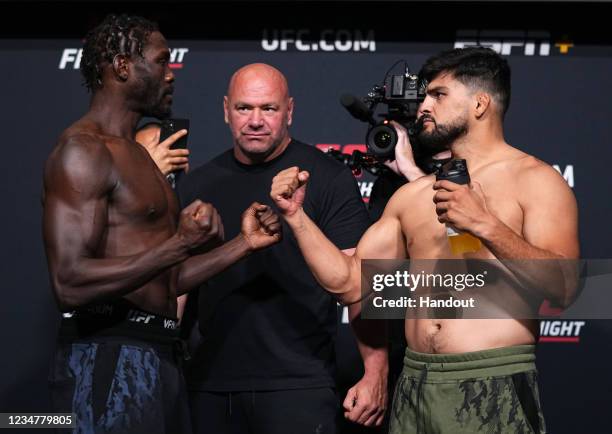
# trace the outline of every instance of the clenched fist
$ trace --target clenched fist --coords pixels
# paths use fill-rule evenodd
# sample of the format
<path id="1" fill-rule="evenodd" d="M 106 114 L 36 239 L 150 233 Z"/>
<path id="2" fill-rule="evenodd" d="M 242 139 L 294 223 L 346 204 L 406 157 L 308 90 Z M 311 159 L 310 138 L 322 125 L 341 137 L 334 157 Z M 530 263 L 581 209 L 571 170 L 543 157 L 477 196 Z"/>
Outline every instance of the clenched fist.
<path id="1" fill-rule="evenodd" d="M 224 235 L 224 231 L 220 216 L 217 211 L 211 204 L 202 202 L 201 200 L 196 200 L 181 211 L 177 234 L 190 250 L 197 248 L 205 244 L 210 243 L 217 244 L 223 242 Z"/>
<path id="2" fill-rule="evenodd" d="M 281 239 L 281 226 L 278 215 L 268 206 L 255 202 L 242 214 L 241 233 L 249 245 L 252 251 L 264 248 L 277 242 Z"/>
<path id="3" fill-rule="evenodd" d="M 286 217 L 290 217 L 294 214 L 302 207 L 306 191 L 306 186 L 309 176 L 308 171 L 300 171 L 298 167 L 291 167 L 278 173 L 273 179 L 270 196 L 282 214 Z"/>

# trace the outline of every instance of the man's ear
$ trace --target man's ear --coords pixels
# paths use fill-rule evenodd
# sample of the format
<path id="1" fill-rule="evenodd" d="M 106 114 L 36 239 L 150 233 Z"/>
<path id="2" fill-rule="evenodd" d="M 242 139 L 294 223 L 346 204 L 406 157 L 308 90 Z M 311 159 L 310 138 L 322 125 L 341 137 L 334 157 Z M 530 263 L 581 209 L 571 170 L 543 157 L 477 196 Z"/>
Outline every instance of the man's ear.
<path id="1" fill-rule="evenodd" d="M 229 101 L 227 96 L 224 96 L 223 100 L 224 112 L 224 120 L 226 124 L 229 124 L 229 109 L 230 109 L 229 105 Z"/>
<path id="2" fill-rule="evenodd" d="M 292 116 L 294 104 L 294 101 L 292 97 L 290 97 L 288 102 L 287 119 L 287 125 L 290 126 L 292 122 Z"/>
<path id="3" fill-rule="evenodd" d="M 475 114 L 476 118 L 480 119 L 491 107 L 492 102 L 491 97 L 488 93 L 480 92 L 475 95 Z"/>
<path id="4" fill-rule="evenodd" d="M 118 54 L 114 56 L 112 65 L 115 76 L 119 78 L 119 80 L 123 81 L 127 81 L 129 74 L 129 60 L 127 56 L 122 54 Z"/>

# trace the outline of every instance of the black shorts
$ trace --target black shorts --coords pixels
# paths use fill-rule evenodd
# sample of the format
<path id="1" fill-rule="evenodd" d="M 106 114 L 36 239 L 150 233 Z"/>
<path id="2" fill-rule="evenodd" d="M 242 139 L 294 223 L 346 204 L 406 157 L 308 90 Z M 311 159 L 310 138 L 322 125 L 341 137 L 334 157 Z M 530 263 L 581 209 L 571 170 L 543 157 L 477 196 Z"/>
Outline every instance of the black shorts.
<path id="1" fill-rule="evenodd" d="M 156 317 L 159 321 L 151 321 L 147 324 L 140 323 L 135 326 L 126 320 L 114 321 L 113 327 L 101 327 L 105 319 L 77 318 L 63 319 L 60 337 L 50 372 L 51 395 L 54 411 L 76 413 L 76 428 L 66 431 L 77 433 L 145 433 L 149 434 L 176 433 L 191 433 L 191 428 L 185 383 L 182 370 L 182 348 L 174 330 L 163 328 L 164 318 Z M 83 335 L 82 330 L 87 330 L 87 336 Z M 136 314 L 131 318 L 140 318 Z M 91 333 L 94 328 L 97 332 Z"/>
<path id="2" fill-rule="evenodd" d="M 206 392 L 190 391 L 189 394 L 194 433 L 199 434 L 240 434 L 244 433 L 257 434 L 336 434 L 340 403 L 335 390 L 331 388 L 315 388 L 275 391 L 223 392 Z"/>

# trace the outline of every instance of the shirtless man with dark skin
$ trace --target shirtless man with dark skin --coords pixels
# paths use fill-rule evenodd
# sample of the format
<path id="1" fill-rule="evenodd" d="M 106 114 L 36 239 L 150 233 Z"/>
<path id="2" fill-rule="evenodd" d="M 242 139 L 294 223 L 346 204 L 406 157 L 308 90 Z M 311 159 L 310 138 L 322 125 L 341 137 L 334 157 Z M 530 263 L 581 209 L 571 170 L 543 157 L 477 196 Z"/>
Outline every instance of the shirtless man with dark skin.
<path id="1" fill-rule="evenodd" d="M 308 264 L 321 285 L 345 303 L 353 303 L 361 298 L 361 259 L 548 259 L 552 262 L 578 258 L 577 207 L 573 194 L 563 179 L 552 167 L 506 143 L 503 136 L 503 119 L 510 97 L 510 70 L 505 60 L 488 48 L 473 48 L 445 52 L 428 60 L 421 75 L 428 80 L 427 95 L 417 114 L 424 125 L 419 139 L 449 147 L 454 158 L 466 159 L 472 181 L 471 185 L 460 185 L 447 181 L 437 181 L 434 175 L 424 176 L 402 187 L 390 200 L 381 219 L 366 232 L 352 257 L 344 256 L 330 243 L 301 209 L 309 174 L 294 167 L 279 173 L 273 182 L 271 196 L 294 233 Z M 391 417 L 391 433 L 433 432 L 454 434 L 477 432 L 484 427 L 491 432 L 545 432 L 538 396 L 533 350 L 537 339 L 537 321 L 514 319 L 423 319 L 405 320 L 405 334 L 408 345 L 403 373 L 397 385 Z M 458 256 L 450 252 L 445 223 L 482 241 L 480 250 Z M 566 287 L 542 284 L 540 295 L 566 306 L 575 294 Z"/>
<path id="2" fill-rule="evenodd" d="M 61 325 L 72 320 L 76 325 L 67 345 L 59 345 L 52 371 L 52 387 L 69 380 L 73 392 L 56 401 L 62 410 L 77 413 L 77 426 L 88 432 L 92 429 L 137 432 L 189 432 L 189 418 L 184 403 L 182 375 L 172 357 L 166 358 L 161 354 L 177 341 L 167 333 L 177 316 L 177 296 L 188 291 L 251 252 L 277 242 L 281 238 L 278 218 L 267 206 L 254 203 L 242 214 L 242 233 L 223 245 L 223 227 L 216 210 L 209 204 L 197 200 L 181 211 L 175 194 L 146 150 L 134 140 L 135 129 L 142 116 L 167 117 L 171 110 L 174 76 L 168 65 L 170 53 L 165 39 L 154 24 L 139 17 L 110 16 L 86 38 L 82 66 L 83 74 L 92 93 L 89 112 L 63 132 L 45 166 L 43 232 L 52 286 L 61 311 L 75 313 Z M 97 382 L 98 372 L 104 364 L 114 366 L 114 375 L 105 383 Z M 130 346 L 115 343 L 124 329 L 129 330 Z M 115 340 L 113 357 L 105 358 L 109 335 Z M 154 366 L 137 364 L 155 358 Z M 102 311 L 111 314 L 101 319 L 94 315 Z M 121 411 L 116 403 L 124 398 Z M 105 387 L 101 401 L 96 399 Z M 142 327 L 133 331 L 132 323 Z M 109 318 L 113 327 L 107 328 Z"/>

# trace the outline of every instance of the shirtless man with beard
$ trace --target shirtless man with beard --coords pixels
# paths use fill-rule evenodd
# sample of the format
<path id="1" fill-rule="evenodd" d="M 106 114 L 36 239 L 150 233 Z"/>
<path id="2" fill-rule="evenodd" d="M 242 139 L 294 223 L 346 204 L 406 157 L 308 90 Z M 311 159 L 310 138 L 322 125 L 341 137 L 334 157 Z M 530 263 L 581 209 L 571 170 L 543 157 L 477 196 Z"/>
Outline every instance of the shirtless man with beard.
<path id="1" fill-rule="evenodd" d="M 361 259 L 548 259 L 555 260 L 576 259 L 579 254 L 576 201 L 568 185 L 552 167 L 506 143 L 503 134 L 503 120 L 510 99 L 510 70 L 506 61 L 492 50 L 476 47 L 446 51 L 428 59 L 420 75 L 427 81 L 427 94 L 417 113 L 424 126 L 417 139 L 428 146 L 448 145 L 455 159 L 466 159 L 472 181 L 468 186 L 437 180 L 434 175 L 424 176 L 398 190 L 388 204 L 381 219 L 369 229 L 360 241 L 353 257 L 345 256 L 329 242 L 302 210 L 301 205 L 307 192 L 308 173 L 295 167 L 280 172 L 272 183 L 271 196 L 295 235 L 308 264 L 320 284 L 344 303 L 354 303 L 361 298 Z M 405 332 L 408 345 L 402 374 L 396 388 L 391 417 L 391 433 L 545 432 L 538 392 L 534 350 L 537 339 L 537 321 L 512 319 L 419 319 L 406 319 Z M 445 223 L 478 238 L 483 245 L 477 252 L 456 256 L 450 252 Z M 574 294 L 563 287 L 544 285 L 540 295 L 567 306 Z"/>

